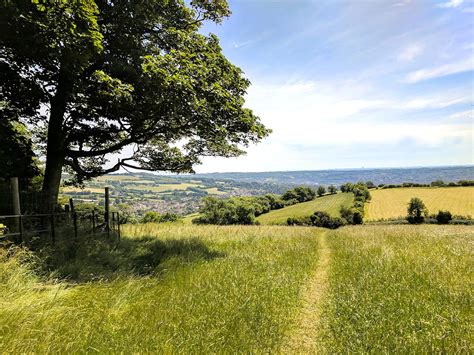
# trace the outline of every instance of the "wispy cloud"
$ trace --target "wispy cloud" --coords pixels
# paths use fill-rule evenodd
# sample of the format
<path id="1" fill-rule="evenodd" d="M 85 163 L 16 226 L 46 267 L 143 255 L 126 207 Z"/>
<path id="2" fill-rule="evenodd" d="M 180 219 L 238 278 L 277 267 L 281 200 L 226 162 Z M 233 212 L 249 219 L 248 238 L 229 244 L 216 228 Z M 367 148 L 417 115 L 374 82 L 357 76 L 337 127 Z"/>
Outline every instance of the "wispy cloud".
<path id="1" fill-rule="evenodd" d="M 421 45 L 417 44 L 413 44 L 409 46 L 408 46 L 401 51 L 398 57 L 398 60 L 401 61 L 407 62 L 412 61 L 417 57 L 423 52 L 423 48 Z"/>
<path id="2" fill-rule="evenodd" d="M 416 83 L 420 81 L 441 77 L 463 72 L 474 70 L 474 57 L 469 58 L 452 63 L 446 64 L 440 66 L 417 70 L 410 73 L 406 76 L 404 81 L 408 83 Z"/>
<path id="3" fill-rule="evenodd" d="M 449 1 L 439 4 L 438 6 L 442 8 L 455 8 L 461 5 L 464 1 L 465 0 L 449 0 Z"/>
<path id="4" fill-rule="evenodd" d="M 470 110 L 469 110 L 458 112 L 457 112 L 448 116 L 449 119 L 452 120 L 463 120 L 467 119 L 472 120 L 474 119 L 474 109 Z"/>

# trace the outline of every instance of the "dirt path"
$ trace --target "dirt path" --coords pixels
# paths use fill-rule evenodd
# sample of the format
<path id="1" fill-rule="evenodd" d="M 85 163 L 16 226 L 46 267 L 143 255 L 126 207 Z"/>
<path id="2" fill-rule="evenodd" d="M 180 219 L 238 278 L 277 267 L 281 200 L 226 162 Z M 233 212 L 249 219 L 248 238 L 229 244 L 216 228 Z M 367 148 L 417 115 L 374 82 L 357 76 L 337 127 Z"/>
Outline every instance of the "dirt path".
<path id="1" fill-rule="evenodd" d="M 320 334 L 322 306 L 321 303 L 327 288 L 328 271 L 330 259 L 330 250 L 326 243 L 327 231 L 320 235 L 320 254 L 318 263 L 314 274 L 305 287 L 303 294 L 303 302 L 293 328 L 287 335 L 286 339 L 281 349 L 281 353 L 315 353 L 323 351 L 317 342 Z"/>

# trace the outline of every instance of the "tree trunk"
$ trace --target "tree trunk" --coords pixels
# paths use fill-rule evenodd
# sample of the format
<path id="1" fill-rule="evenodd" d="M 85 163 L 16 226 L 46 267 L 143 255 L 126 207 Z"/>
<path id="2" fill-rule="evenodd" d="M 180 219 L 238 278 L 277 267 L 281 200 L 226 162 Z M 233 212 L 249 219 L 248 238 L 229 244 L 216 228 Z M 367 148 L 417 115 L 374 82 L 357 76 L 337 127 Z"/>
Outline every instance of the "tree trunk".
<path id="1" fill-rule="evenodd" d="M 44 204 L 41 209 L 45 213 L 52 213 L 57 203 L 62 172 L 65 160 L 65 133 L 63 130 L 63 123 L 65 114 L 70 83 L 67 77 L 61 70 L 59 77 L 57 91 L 54 97 L 51 101 L 51 105 L 50 118 L 48 124 L 47 146 L 46 153 L 46 166 L 42 189 Z"/>
<path id="2" fill-rule="evenodd" d="M 60 156 L 47 153 L 47 157 L 46 166 L 42 189 L 43 197 L 44 199 L 42 203 L 45 204 L 41 208 L 42 212 L 46 213 L 50 213 L 54 211 L 58 199 L 59 189 L 61 181 L 62 170 L 64 163 L 64 158 Z"/>

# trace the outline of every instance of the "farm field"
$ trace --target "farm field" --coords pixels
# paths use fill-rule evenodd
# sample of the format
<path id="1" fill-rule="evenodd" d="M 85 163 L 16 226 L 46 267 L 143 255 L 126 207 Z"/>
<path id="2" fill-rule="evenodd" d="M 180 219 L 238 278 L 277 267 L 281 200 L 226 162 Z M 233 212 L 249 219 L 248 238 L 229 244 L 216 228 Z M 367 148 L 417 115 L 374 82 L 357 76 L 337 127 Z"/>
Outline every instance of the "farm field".
<path id="1" fill-rule="evenodd" d="M 24 252 L 12 258 L 6 250 L 0 251 L 0 353 L 37 352 L 161 352 L 172 353 L 291 352 L 304 353 L 373 352 L 426 353 L 430 352 L 467 353 L 473 350 L 472 304 L 473 228 L 466 226 L 367 226 L 347 227 L 334 231 L 305 227 L 255 226 L 189 226 L 148 224 L 124 226 L 122 243 L 114 249 L 101 245 L 79 251 L 76 261 L 61 264 L 50 277 L 32 270 L 40 266 L 40 260 Z"/>
<path id="2" fill-rule="evenodd" d="M 421 198 L 431 213 L 436 213 L 440 210 L 448 210 L 455 215 L 474 216 L 474 187 L 444 187 L 422 188 L 414 187 L 416 188 L 400 188 L 371 190 L 372 200 L 366 204 L 366 219 L 369 221 L 402 217 L 406 216 L 406 210 L 409 200 L 413 197 L 417 197 Z"/>
<path id="3" fill-rule="evenodd" d="M 262 225 L 286 224 L 288 217 L 303 217 L 311 215 L 316 211 L 325 211 L 334 216 L 339 216 L 339 210 L 341 206 L 351 206 L 353 199 L 353 193 L 338 193 L 340 194 L 328 195 L 315 198 L 314 200 L 297 204 L 277 210 L 273 210 L 256 218 Z"/>

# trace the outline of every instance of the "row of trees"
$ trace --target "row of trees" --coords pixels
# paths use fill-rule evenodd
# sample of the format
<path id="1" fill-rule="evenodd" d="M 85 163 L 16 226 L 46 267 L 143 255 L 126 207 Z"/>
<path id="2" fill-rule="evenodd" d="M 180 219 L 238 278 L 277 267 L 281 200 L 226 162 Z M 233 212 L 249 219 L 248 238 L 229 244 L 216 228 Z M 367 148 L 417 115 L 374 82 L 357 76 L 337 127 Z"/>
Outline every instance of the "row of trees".
<path id="1" fill-rule="evenodd" d="M 379 184 L 378 187 L 379 188 L 387 189 L 388 188 L 414 187 L 449 187 L 470 186 L 474 186 L 474 180 L 460 180 L 456 182 L 446 182 L 442 180 L 435 180 L 428 184 L 410 182 L 406 182 L 399 184 L 391 184 L 387 185 L 383 184 Z"/>
<path id="2" fill-rule="evenodd" d="M 267 194 L 263 196 L 249 197 L 234 197 L 226 199 L 220 199 L 212 197 L 203 198 L 203 205 L 200 209 L 200 216 L 194 219 L 192 223 L 201 224 L 215 224 L 219 225 L 236 224 L 255 224 L 258 216 L 267 212 L 295 204 L 313 200 L 316 196 L 316 192 L 312 189 L 308 187 L 301 186 L 287 191 L 281 196 L 274 194 Z"/>

